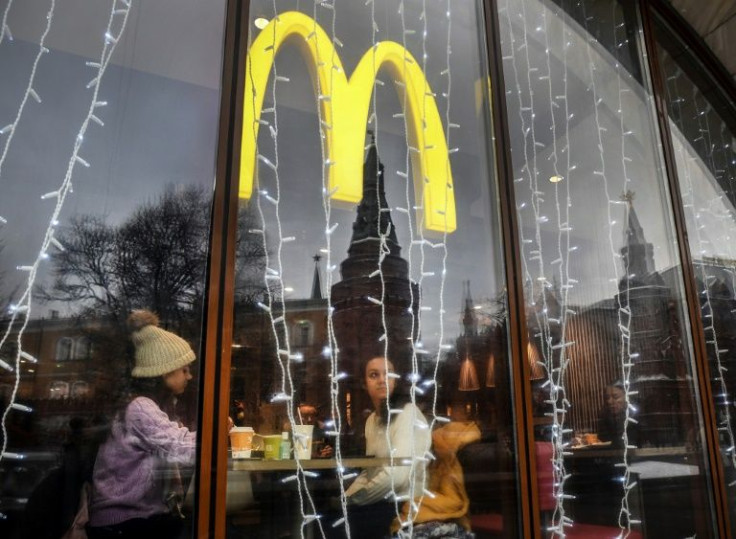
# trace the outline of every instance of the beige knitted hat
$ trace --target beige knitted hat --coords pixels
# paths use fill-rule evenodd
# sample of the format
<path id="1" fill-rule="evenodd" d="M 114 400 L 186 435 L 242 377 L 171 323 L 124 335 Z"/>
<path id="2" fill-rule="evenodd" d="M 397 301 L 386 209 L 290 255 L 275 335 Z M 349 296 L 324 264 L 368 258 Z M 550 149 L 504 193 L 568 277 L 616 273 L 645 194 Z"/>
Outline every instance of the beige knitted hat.
<path id="1" fill-rule="evenodd" d="M 195 360 L 195 353 L 186 341 L 173 333 L 164 330 L 158 327 L 159 320 L 155 314 L 146 310 L 136 310 L 131 313 L 128 319 L 128 325 L 132 333 L 131 338 L 135 346 L 135 366 L 132 372 L 132 376 L 137 378 L 156 377 L 172 372 L 189 364 Z"/>

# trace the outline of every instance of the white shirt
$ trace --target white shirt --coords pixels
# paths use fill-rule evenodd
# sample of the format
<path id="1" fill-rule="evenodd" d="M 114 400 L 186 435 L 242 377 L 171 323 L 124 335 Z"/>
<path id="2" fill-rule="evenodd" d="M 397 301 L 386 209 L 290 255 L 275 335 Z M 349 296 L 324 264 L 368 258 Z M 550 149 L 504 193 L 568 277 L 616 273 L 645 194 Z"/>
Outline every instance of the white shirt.
<path id="1" fill-rule="evenodd" d="M 397 496 L 409 495 L 413 480 L 413 492 L 411 496 L 420 495 L 424 488 L 426 459 L 418 460 L 419 457 L 425 457 L 431 446 L 431 434 L 426 420 L 420 410 L 413 403 L 407 403 L 399 414 L 391 416 L 388 438 L 386 434 L 387 425 L 379 423 L 377 413 L 373 412 L 368 418 L 365 425 L 366 455 L 381 458 L 389 458 L 393 449 L 394 466 L 373 467 L 364 469 L 347 490 L 348 503 L 365 505 L 382 501 L 393 489 Z"/>

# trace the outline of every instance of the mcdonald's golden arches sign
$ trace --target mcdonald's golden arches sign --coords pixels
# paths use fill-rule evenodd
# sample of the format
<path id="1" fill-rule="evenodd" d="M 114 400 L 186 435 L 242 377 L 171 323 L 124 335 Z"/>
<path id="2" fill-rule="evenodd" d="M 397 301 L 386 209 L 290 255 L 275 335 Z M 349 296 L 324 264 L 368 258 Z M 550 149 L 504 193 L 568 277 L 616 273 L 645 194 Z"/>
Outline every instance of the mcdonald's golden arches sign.
<path id="1" fill-rule="evenodd" d="M 362 198 L 362 168 L 365 134 L 375 78 L 379 69 L 386 68 L 395 81 L 404 110 L 410 150 L 415 197 L 423 202 L 417 207 L 423 208 L 423 220 L 417 215 L 417 222 L 423 222 L 426 232 L 450 233 L 457 229 L 453 182 L 446 140 L 435 99 L 420 67 L 410 53 L 400 44 L 389 41 L 378 43 L 364 54 L 351 76 L 347 77 L 331 39 L 312 18 L 297 12 L 286 12 L 273 19 L 252 43 L 246 62 L 246 73 L 239 194 L 243 198 L 251 198 L 256 164 L 256 145 L 264 96 L 275 56 L 282 45 L 288 42 L 299 46 L 311 72 L 323 122 L 328 186 L 333 200 L 355 204 Z"/>

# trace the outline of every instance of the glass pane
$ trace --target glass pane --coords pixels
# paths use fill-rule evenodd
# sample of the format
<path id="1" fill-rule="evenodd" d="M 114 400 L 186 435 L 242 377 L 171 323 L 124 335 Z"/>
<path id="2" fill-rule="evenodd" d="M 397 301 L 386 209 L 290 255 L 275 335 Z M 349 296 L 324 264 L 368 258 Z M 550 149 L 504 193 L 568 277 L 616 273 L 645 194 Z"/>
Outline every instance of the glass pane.
<path id="1" fill-rule="evenodd" d="M 500 2 L 504 68 L 511 133 L 514 179 L 522 250 L 537 450 L 538 484 L 543 526 L 553 534 L 574 533 L 611 538 L 621 533 L 649 537 L 713 536 L 708 470 L 704 456 L 690 337 L 669 197 L 642 52 L 636 4 L 610 1 L 589 2 L 522 0 Z"/>
<path id="2" fill-rule="evenodd" d="M 736 157 L 734 153 L 734 138 L 736 134 L 736 110 L 733 103 L 723 96 L 707 75 L 706 71 L 694 55 L 662 21 L 657 21 L 656 30 L 659 57 L 665 80 L 667 104 L 680 188 L 684 206 L 689 243 L 696 279 L 711 375 L 711 384 L 718 424 L 720 448 L 728 486 L 736 479 L 736 465 L 733 400 L 736 381 L 731 371 L 736 357 L 733 329 L 734 325 L 734 286 L 736 258 L 732 239 L 736 239 L 736 224 L 734 210 L 734 173 L 736 169 Z M 728 487 L 731 522 L 736 518 L 736 498 Z"/>
<path id="3" fill-rule="evenodd" d="M 252 2 L 249 59 L 246 69 L 230 401 L 236 426 L 230 437 L 227 520 L 230 537 L 345 536 L 349 525 L 352 537 L 383 537 L 393 530 L 417 534 L 431 526 L 446 526 L 446 536 L 461 537 L 470 529 L 514 529 L 517 518 L 515 467 L 507 343 L 506 304 L 498 204 L 491 148 L 484 32 L 478 4 L 375 1 L 328 4 L 280 3 L 278 18 L 270 2 Z"/>
<path id="4" fill-rule="evenodd" d="M 0 463 L 0 537 L 62 537 L 77 513 L 83 484 L 89 484 L 90 537 L 96 537 L 100 528 L 133 529 L 140 537 L 190 536 L 193 512 L 191 491 L 196 448 L 199 349 L 220 94 L 220 79 L 225 1 L 192 3 L 110 0 L 103 2 L 4 1 L 0 1 L 0 192 L 0 409 L 2 416 Z M 125 320 L 134 308 L 157 313 L 158 327 L 148 325 L 132 333 Z M 172 514 L 179 502 L 184 519 Z"/>

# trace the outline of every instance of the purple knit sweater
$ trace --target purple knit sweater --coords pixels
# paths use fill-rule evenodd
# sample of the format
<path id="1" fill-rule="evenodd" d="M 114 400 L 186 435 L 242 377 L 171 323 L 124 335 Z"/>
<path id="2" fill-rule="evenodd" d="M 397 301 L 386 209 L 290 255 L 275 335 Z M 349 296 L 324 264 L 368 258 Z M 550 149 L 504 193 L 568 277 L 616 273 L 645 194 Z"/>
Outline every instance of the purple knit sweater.
<path id="1" fill-rule="evenodd" d="M 114 525 L 133 518 L 146 518 L 155 514 L 167 513 L 168 509 L 164 503 L 163 474 L 167 464 L 192 465 L 195 459 L 196 433 L 169 420 L 168 416 L 150 398 L 138 397 L 129 404 L 125 413 L 125 422 L 115 419 L 109 437 L 99 450 L 94 469 L 92 495 L 89 509 L 91 527 Z"/>

